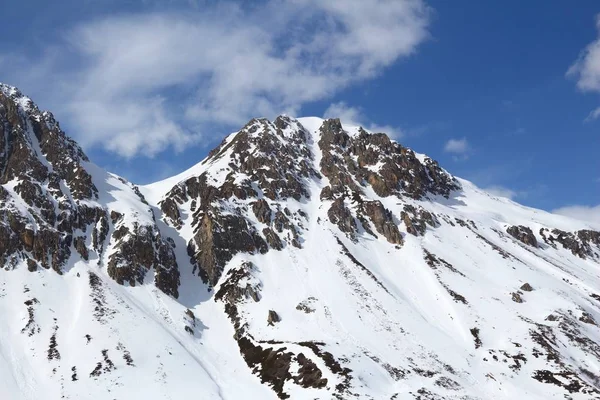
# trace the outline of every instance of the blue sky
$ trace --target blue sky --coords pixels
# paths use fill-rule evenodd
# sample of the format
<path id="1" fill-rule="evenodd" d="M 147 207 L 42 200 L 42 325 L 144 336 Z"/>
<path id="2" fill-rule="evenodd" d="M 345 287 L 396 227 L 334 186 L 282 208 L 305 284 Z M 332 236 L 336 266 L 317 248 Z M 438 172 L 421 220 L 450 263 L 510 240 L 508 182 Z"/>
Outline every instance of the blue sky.
<path id="1" fill-rule="evenodd" d="M 227 134 L 255 115 L 271 117 L 283 112 L 295 115 L 338 116 L 376 130 L 389 131 L 403 144 L 435 158 L 449 171 L 526 205 L 565 213 L 585 219 L 600 219 L 600 42 L 597 23 L 600 6 L 595 0 L 563 1 L 517 1 L 377 0 L 292 1 L 264 0 L 255 2 L 88 0 L 55 2 L 27 1 L 3 3 L 0 30 L 0 81 L 17 86 L 42 106 L 53 111 L 66 131 L 78 140 L 95 162 L 140 184 L 174 174 L 196 163 Z"/>

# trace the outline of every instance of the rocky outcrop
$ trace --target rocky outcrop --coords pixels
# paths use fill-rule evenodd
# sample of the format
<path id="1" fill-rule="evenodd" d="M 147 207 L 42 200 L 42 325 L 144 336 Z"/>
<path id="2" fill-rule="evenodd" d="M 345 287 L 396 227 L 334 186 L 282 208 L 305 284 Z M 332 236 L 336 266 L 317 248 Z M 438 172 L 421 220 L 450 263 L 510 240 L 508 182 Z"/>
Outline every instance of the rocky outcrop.
<path id="1" fill-rule="evenodd" d="M 304 388 L 326 388 L 329 382 L 327 378 L 323 377 L 323 372 L 312 359 L 318 358 L 329 368 L 330 372 L 338 375 L 344 379 L 344 383 L 328 389 L 334 392 L 336 398 L 345 391 L 351 378 L 349 369 L 341 367 L 332 354 L 320 349 L 323 343 L 306 342 L 292 343 L 273 341 L 259 341 L 248 332 L 248 325 L 244 311 L 245 304 L 251 302 L 257 302 L 261 300 L 262 283 L 258 277 L 258 268 L 250 262 L 244 262 L 239 266 L 229 270 L 215 295 L 215 301 L 223 303 L 227 314 L 235 329 L 234 339 L 237 343 L 242 356 L 253 373 L 259 376 L 262 382 L 270 386 L 280 399 L 291 398 L 284 387 L 294 384 Z M 282 320 L 274 310 L 269 310 L 267 320 L 268 325 L 272 325 Z M 307 352 L 298 352 L 288 349 L 292 346 L 304 348 Z M 293 368 L 294 363 L 300 368 Z"/>
<path id="2" fill-rule="evenodd" d="M 261 199 L 252 203 L 252 210 L 258 221 L 265 224 L 269 224 L 271 221 L 271 217 L 272 213 L 270 208 L 268 204 L 265 199 Z"/>
<path id="3" fill-rule="evenodd" d="M 15 89 L 0 84 L 0 149 L 0 213 L 0 264 L 7 268 L 24 261 L 31 272 L 40 267 L 53 270 L 60 274 L 69 262 L 94 259 L 100 265 L 106 250 L 111 248 L 107 273 L 119 283 L 133 285 L 141 283 L 147 270 L 154 269 L 156 286 L 172 296 L 178 297 L 179 273 L 172 248 L 161 236 L 154 222 L 143 216 L 138 222 L 135 212 L 146 207 L 147 213 L 152 216 L 152 211 L 137 188 L 123 179 L 106 173 L 89 164 L 89 160 L 80 147 L 63 132 L 51 113 L 40 111 L 34 103 Z M 123 223 L 124 215 L 101 202 L 94 178 L 116 192 L 128 192 L 129 199 L 139 199 L 140 205 L 135 205 L 128 219 L 134 223 L 127 226 Z M 99 176 L 94 177 L 90 171 L 98 171 Z"/>
<path id="4" fill-rule="evenodd" d="M 600 232 L 591 230 L 582 230 L 575 232 L 567 232 L 557 229 L 550 230 L 545 228 L 540 229 L 540 234 L 546 244 L 556 247 L 556 243 L 560 244 L 565 249 L 570 250 L 572 254 L 582 258 L 591 257 L 596 259 L 600 259 Z"/>
<path id="5" fill-rule="evenodd" d="M 230 269 L 225 280 L 220 286 L 215 296 L 215 301 L 221 301 L 227 304 L 237 305 L 246 301 L 251 300 L 257 302 L 261 300 L 260 292 L 262 288 L 262 283 L 256 276 L 258 269 L 252 262 L 243 262 L 239 267 Z"/>
<path id="6" fill-rule="evenodd" d="M 181 208 L 186 204 L 192 204 L 194 237 L 188 242 L 188 252 L 200 277 L 211 286 L 217 285 L 224 266 L 237 252 L 264 253 L 270 249 L 281 250 L 286 242 L 300 249 L 302 227 L 298 217 L 299 211 L 291 212 L 280 204 L 287 199 L 300 200 L 310 195 L 306 186 L 307 179 L 320 178 L 320 174 L 310 166 L 313 156 L 308 147 L 306 133 L 303 127 L 288 117 L 282 116 L 271 122 L 265 119 L 253 119 L 238 133 L 227 139 L 211 152 L 204 163 L 210 164 L 226 158 L 228 167 L 218 171 L 208 171 L 175 185 L 159 204 L 169 223 L 177 229 L 182 227 Z M 259 225 L 248 218 L 249 212 L 253 213 Z"/>
<path id="7" fill-rule="evenodd" d="M 395 195 L 399 197 L 403 195 L 419 200 L 429 194 L 449 197 L 451 192 L 460 188 L 458 182 L 449 174 L 440 168 L 436 162 L 424 156 L 422 163 L 412 150 L 408 149 L 393 141 L 385 134 L 370 134 L 360 128 L 358 135 L 352 136 L 344 131 L 339 119 L 325 120 L 321 127 L 319 145 L 323 155 L 320 165 L 322 173 L 329 179 L 330 187 L 321 193 L 321 198 L 333 198 L 347 191 L 362 193 L 361 186 L 370 185 L 377 195 L 384 197 Z"/>
<path id="8" fill-rule="evenodd" d="M 522 297 L 522 293 L 518 292 L 514 292 L 511 294 L 511 298 L 514 302 L 519 303 L 523 303 L 524 301 Z"/>
<path id="9" fill-rule="evenodd" d="M 93 184 L 91 176 L 81 164 L 89 160 L 78 145 L 63 132 L 52 114 L 46 111 L 40 111 L 35 104 L 16 89 L 1 84 L 0 94 L 0 148 L 5 149 L 0 155 L 0 170 L 4 172 L 0 177 L 0 183 L 5 183 L 17 178 L 21 178 L 25 175 L 32 179 L 28 182 L 63 181 L 75 199 L 88 199 L 97 197 L 97 189 Z M 40 156 L 44 157 L 43 161 Z"/>
<path id="10" fill-rule="evenodd" d="M 403 208 L 400 217 L 402 221 L 405 225 L 408 233 L 415 236 L 420 236 L 425 234 L 427 226 L 434 227 L 439 226 L 439 223 L 435 215 L 427 211 L 421 207 L 417 207 L 406 204 Z"/>
<path id="11" fill-rule="evenodd" d="M 391 244 L 402 244 L 403 240 L 402 236 L 398 229 L 398 228 L 393 219 L 391 212 L 385 208 L 380 201 L 366 201 L 362 203 L 361 209 L 364 214 L 367 215 L 374 225 L 376 230 L 386 238 Z"/>
<path id="12" fill-rule="evenodd" d="M 188 253 L 196 262 L 198 273 L 204 282 L 212 286 L 216 285 L 226 263 L 232 259 L 234 255 L 240 252 L 255 253 L 266 253 L 268 249 L 267 243 L 258 233 L 253 226 L 249 225 L 245 218 L 237 215 L 221 215 L 217 209 L 212 208 L 209 212 L 203 215 L 197 228 L 197 232 L 188 246 Z"/>
<path id="13" fill-rule="evenodd" d="M 340 230 L 346 234 L 351 238 L 354 239 L 357 232 L 357 227 L 355 219 L 349 209 L 345 206 L 344 202 L 344 198 L 337 198 L 331 205 L 328 211 L 328 218 L 332 223 L 337 225 Z"/>
<path id="14" fill-rule="evenodd" d="M 178 297 L 179 278 L 180 274 L 171 244 L 162 238 L 158 230 L 134 223 L 132 230 L 123 225 L 114 231 L 113 238 L 116 242 L 113 253 L 109 257 L 109 262 L 107 266 L 108 275 L 120 284 L 128 284 L 132 286 L 143 283 L 147 272 L 151 270 L 155 271 L 154 280 L 156 286 L 164 292 L 176 298 Z"/>
<path id="15" fill-rule="evenodd" d="M 520 288 L 520 290 L 528 292 L 530 292 L 534 290 L 532 286 L 528 283 L 524 283 Z"/>
<path id="16" fill-rule="evenodd" d="M 321 174 L 312 167 L 313 156 L 307 137 L 308 133 L 298 121 L 281 115 L 273 122 L 263 119 L 253 119 L 237 133 L 224 140 L 202 163 L 207 167 L 199 176 L 189 178 L 174 186 L 160 202 L 160 207 L 168 223 L 178 229 L 182 227 L 182 214 L 191 211 L 194 236 L 188 243 L 188 252 L 199 275 L 212 287 L 217 284 L 226 263 L 239 252 L 262 253 L 270 249 L 281 250 L 287 243 L 298 248 L 302 247 L 302 233 L 304 229 L 300 211 L 290 212 L 282 202 L 292 200 L 300 202 L 311 195 L 306 186 L 310 179 L 321 179 Z M 402 237 L 393 218 L 380 202 L 362 203 L 363 188 L 370 184 L 375 192 L 383 196 L 408 196 L 419 199 L 427 195 L 442 195 L 448 197 L 451 191 L 460 188 L 458 182 L 427 157 L 419 159 L 412 151 L 392 141 L 385 134 L 369 134 L 363 130 L 351 136 L 345 131 L 338 119 L 324 120 L 319 131 L 318 144 L 322 154 L 319 169 L 329 182 L 318 195 L 323 201 L 332 200 L 327 217 L 354 241 L 359 230 L 357 220 L 368 234 L 375 235 L 375 231 L 384 236 L 392 244 L 402 244 Z M 435 217 L 424 210 L 415 211 L 404 219 L 406 223 L 410 219 L 415 233 L 424 231 L 424 225 L 437 225 Z M 352 211 L 345 202 L 349 195 L 356 204 Z M 218 162 L 219 170 L 208 168 Z M 247 218 L 250 211 L 257 220 Z"/>
<path id="17" fill-rule="evenodd" d="M 263 234 L 269 246 L 273 249 L 278 250 L 282 250 L 283 248 L 283 243 L 277 234 L 270 228 L 268 227 L 263 229 Z"/>
<path id="18" fill-rule="evenodd" d="M 280 322 L 282 320 L 281 319 L 277 312 L 273 310 L 269 310 L 267 318 L 267 324 L 271 326 L 272 326 L 276 323 Z"/>
<path id="19" fill-rule="evenodd" d="M 537 249 L 538 245 L 537 240 L 531 229 L 528 227 L 520 225 L 521 226 L 511 226 L 507 228 L 506 232 L 512 236 L 516 239 L 529 246 L 536 247 Z"/>

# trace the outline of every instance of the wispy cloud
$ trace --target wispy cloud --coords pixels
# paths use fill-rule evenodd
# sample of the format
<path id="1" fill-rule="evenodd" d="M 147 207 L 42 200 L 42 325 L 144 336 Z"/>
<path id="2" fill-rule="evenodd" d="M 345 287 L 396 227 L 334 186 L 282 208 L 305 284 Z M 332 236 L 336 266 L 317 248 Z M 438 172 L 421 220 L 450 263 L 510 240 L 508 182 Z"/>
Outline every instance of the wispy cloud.
<path id="1" fill-rule="evenodd" d="M 518 194 L 517 192 L 509 188 L 498 185 L 494 185 L 484 188 L 483 190 L 495 196 L 503 197 L 511 199 L 517 198 Z"/>
<path id="2" fill-rule="evenodd" d="M 73 127 L 72 133 L 85 147 L 99 146 L 125 157 L 140 155 L 152 156 L 170 147 L 178 151 L 198 141 L 215 125 L 237 126 L 253 116 L 271 117 L 283 112 L 295 114 L 307 103 L 328 98 L 338 91 L 354 83 L 375 77 L 400 58 L 410 56 L 428 36 L 429 9 L 422 0 L 337 0 L 325 2 L 314 0 L 298 0 L 291 2 L 267 0 L 258 7 L 247 7 L 235 2 L 206 3 L 201 11 L 184 13 L 158 12 L 112 16 L 83 23 L 68 29 L 62 42 L 52 44 L 53 54 L 38 60 L 27 59 L 15 80 L 37 99 L 48 93 L 44 101 Z M 46 80 L 33 80 L 26 77 L 40 71 Z M 8 63 L 0 64 L 0 73 Z"/>
<path id="3" fill-rule="evenodd" d="M 389 125 L 378 125 L 371 122 L 368 119 L 364 114 L 361 108 L 349 106 L 344 102 L 338 102 L 330 105 L 324 113 L 324 118 L 339 118 L 343 124 L 354 126 L 361 126 L 367 130 L 376 133 L 385 133 L 394 139 L 400 139 L 403 135 L 403 134 L 400 128 Z"/>
<path id="4" fill-rule="evenodd" d="M 524 190 L 514 190 L 505 186 L 499 185 L 491 185 L 483 188 L 483 190 L 494 196 L 503 197 L 513 200 L 520 199 L 524 199 L 528 197 L 530 191 Z"/>
<path id="5" fill-rule="evenodd" d="M 577 88 L 583 92 L 600 92 L 600 14 L 596 16 L 596 25 L 598 32 L 598 38 L 589 44 L 580 54 L 577 60 L 571 65 L 566 74 L 567 76 L 576 80 Z M 585 120 L 587 122 L 597 119 L 600 115 L 600 106 L 589 113 Z"/>
<path id="6" fill-rule="evenodd" d="M 599 107 L 594 110 L 590 112 L 588 116 L 586 117 L 585 122 L 589 122 L 595 120 L 599 117 L 600 117 L 600 107 Z"/>
<path id="7" fill-rule="evenodd" d="M 458 139 L 449 139 L 446 143 L 443 150 L 447 153 L 453 154 L 453 158 L 455 161 L 459 161 L 468 159 L 471 148 L 469 144 L 467 139 L 465 137 Z"/>
<path id="8" fill-rule="evenodd" d="M 585 222 L 592 223 L 600 225 L 600 205 L 593 206 L 573 205 L 559 208 L 552 211 L 553 213 L 562 215 L 581 220 Z"/>

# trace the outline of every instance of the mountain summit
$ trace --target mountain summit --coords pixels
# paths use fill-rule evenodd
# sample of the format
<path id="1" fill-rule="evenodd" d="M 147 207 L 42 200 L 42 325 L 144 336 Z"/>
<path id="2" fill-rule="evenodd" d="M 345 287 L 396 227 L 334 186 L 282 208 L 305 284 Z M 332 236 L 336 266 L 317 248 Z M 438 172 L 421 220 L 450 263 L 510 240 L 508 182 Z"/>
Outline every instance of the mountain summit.
<path id="1" fill-rule="evenodd" d="M 288 399 L 581 399 L 600 398 L 600 232 L 582 222 L 536 210 L 491 195 L 448 173 L 433 160 L 397 143 L 384 134 L 344 125 L 337 119 L 277 117 L 274 121 L 256 118 L 228 137 L 200 163 L 173 178 L 139 187 L 94 165 L 49 112 L 43 112 L 15 88 L 0 84 L 0 313 L 0 395 L 10 399 Z"/>

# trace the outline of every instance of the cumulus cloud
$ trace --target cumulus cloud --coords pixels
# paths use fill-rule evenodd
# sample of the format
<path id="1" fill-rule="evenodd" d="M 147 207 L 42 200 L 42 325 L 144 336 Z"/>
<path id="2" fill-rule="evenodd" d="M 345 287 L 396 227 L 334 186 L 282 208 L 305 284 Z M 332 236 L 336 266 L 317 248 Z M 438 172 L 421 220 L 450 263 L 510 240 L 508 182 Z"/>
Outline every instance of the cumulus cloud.
<path id="1" fill-rule="evenodd" d="M 580 54 L 577 60 L 569 68 L 566 75 L 576 80 L 577 88 L 583 92 L 600 92 L 600 13 L 596 18 L 596 25 L 598 32 L 598 38 L 589 44 Z M 597 119 L 600 115 L 600 106 L 594 110 L 591 111 L 585 120 L 587 122 Z"/>
<path id="2" fill-rule="evenodd" d="M 178 150 L 201 139 L 210 126 L 221 125 L 236 127 L 252 117 L 263 116 L 272 117 L 283 112 L 295 114 L 308 102 L 326 99 L 351 84 L 375 77 L 400 58 L 410 56 L 427 37 L 429 10 L 422 0 L 336 0 L 325 2 L 314 0 L 297 0 L 290 2 L 267 0 L 259 6 L 248 7 L 234 1 L 207 5 L 197 12 L 170 12 L 117 15 L 89 21 L 68 29 L 63 42 L 52 45 L 53 58 L 28 62 L 30 69 L 43 70 L 46 77 L 39 95 L 51 93 L 46 102 L 62 118 L 66 118 L 74 136 L 87 147 L 100 146 L 126 157 L 141 155 L 152 156 L 169 147 Z M 36 88 L 24 87 L 27 91 L 37 98 Z"/>
<path id="3" fill-rule="evenodd" d="M 337 102 L 330 105 L 325 112 L 323 118 L 339 118 L 343 124 L 353 126 L 360 126 L 369 131 L 375 133 L 385 133 L 392 138 L 396 140 L 402 138 L 402 133 L 401 129 L 390 125 L 380 125 L 370 122 L 363 112 L 361 108 L 349 106 L 344 102 Z"/>
<path id="4" fill-rule="evenodd" d="M 580 54 L 578 59 L 570 67 L 567 72 L 567 75 L 577 79 L 577 87 L 583 91 L 600 91 L 600 37 L 588 45 Z M 600 35 L 600 15 L 596 17 L 596 26 Z"/>
<path id="5" fill-rule="evenodd" d="M 592 206 L 572 205 L 574 206 L 568 206 L 556 209 L 552 211 L 553 213 L 566 216 L 573 218 L 578 219 L 582 221 L 595 224 L 600 226 L 600 205 Z"/>

